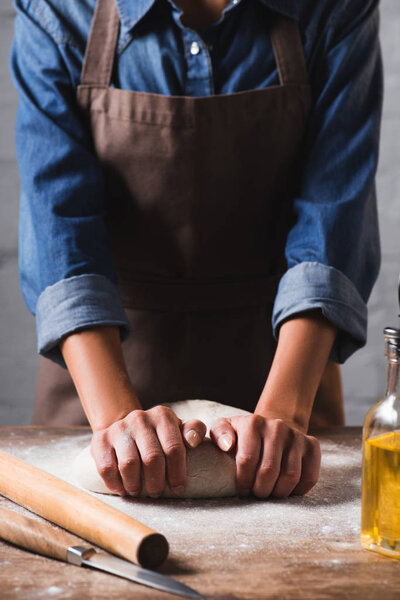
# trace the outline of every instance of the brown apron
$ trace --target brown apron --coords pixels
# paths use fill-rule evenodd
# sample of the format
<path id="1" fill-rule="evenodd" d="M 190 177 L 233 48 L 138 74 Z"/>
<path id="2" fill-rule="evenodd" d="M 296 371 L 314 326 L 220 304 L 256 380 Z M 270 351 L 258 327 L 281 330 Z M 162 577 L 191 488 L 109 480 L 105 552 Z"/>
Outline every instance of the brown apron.
<path id="1" fill-rule="evenodd" d="M 165 402 L 191 398 L 204 398 L 253 411 L 266 380 L 276 347 L 271 328 L 272 307 L 279 279 L 286 268 L 284 253 L 287 234 L 293 223 L 292 203 L 299 180 L 299 155 L 312 102 L 299 28 L 295 22 L 271 12 L 270 33 L 281 84 L 263 89 L 204 97 L 168 96 L 110 88 L 110 84 L 119 28 L 119 17 L 114 0 L 98 0 L 82 71 L 82 81 L 76 95 L 92 133 L 95 151 L 105 171 L 107 186 L 107 222 L 113 245 L 120 291 L 133 331 L 122 347 L 132 383 L 144 408 Z M 87 423 L 68 372 L 42 357 L 38 378 L 34 423 L 63 425 Z M 339 425 L 344 423 L 339 367 L 330 362 L 314 405 L 312 425 Z"/>

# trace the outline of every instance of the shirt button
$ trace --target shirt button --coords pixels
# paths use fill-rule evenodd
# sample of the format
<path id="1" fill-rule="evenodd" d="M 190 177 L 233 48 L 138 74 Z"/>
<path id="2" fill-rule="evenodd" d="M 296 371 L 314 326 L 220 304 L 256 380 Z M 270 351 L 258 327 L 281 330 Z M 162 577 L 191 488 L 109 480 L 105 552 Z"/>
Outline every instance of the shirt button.
<path id="1" fill-rule="evenodd" d="M 200 52 L 200 47 L 198 43 L 199 42 L 193 41 L 191 44 L 190 49 L 190 53 L 193 55 L 198 55 Z"/>

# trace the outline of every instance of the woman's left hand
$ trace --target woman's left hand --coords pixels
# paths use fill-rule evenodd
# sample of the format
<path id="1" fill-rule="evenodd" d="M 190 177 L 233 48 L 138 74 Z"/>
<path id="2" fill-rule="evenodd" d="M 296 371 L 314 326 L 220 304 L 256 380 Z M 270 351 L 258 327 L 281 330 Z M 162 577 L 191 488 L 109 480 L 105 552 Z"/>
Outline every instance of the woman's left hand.
<path id="1" fill-rule="evenodd" d="M 217 419 L 213 424 L 211 430 L 211 437 L 218 447 L 225 452 L 235 450 L 237 484 L 239 495 L 246 496 L 251 493 L 260 498 L 274 497 L 285 498 L 292 494 L 302 495 L 308 492 L 318 481 L 320 468 L 321 454 L 318 440 L 279 418 L 269 418 L 256 414 Z"/>

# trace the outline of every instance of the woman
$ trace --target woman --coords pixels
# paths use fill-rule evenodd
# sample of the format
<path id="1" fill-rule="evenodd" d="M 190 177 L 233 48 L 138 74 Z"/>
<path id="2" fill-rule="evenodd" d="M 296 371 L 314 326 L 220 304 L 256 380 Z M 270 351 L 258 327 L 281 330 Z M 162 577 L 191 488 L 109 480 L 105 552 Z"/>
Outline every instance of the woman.
<path id="1" fill-rule="evenodd" d="M 211 437 L 222 450 L 235 452 L 239 493 L 264 497 L 306 493 L 318 479 L 320 456 L 317 440 L 307 434 L 309 425 L 339 425 L 344 422 L 338 365 L 366 341 L 366 302 L 379 269 L 379 246 L 374 185 L 382 98 L 382 83 L 376 0 L 325 0 L 321 2 L 286 0 L 98 0 L 94 18 L 95 0 L 76 3 L 19 0 L 11 65 L 20 100 L 17 140 L 21 177 L 21 285 L 29 309 L 36 314 L 41 361 L 34 418 L 36 423 L 61 424 L 89 422 L 93 430 L 92 453 L 105 483 L 116 493 L 138 495 L 142 468 L 147 490 L 157 498 L 167 482 L 178 496 L 185 485 L 185 447 L 200 444 L 206 431 L 201 421 L 182 423 L 162 403 L 196 396 L 251 410 L 254 414 L 215 421 Z M 70 374 L 85 412 L 80 408 Z"/>

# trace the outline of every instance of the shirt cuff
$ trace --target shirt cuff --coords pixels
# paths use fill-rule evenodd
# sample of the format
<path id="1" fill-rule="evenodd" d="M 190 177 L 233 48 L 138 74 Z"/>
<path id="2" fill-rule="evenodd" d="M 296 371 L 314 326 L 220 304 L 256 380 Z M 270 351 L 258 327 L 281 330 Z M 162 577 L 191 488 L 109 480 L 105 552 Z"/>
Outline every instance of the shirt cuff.
<path id="1" fill-rule="evenodd" d="M 61 339 L 67 335 L 85 328 L 106 325 L 119 326 L 122 341 L 127 338 L 130 332 L 130 326 L 116 285 L 104 276 L 98 275 L 80 275 L 64 279 L 46 288 L 39 297 L 36 312 L 36 322 L 38 341 L 38 353 L 66 368 L 65 363 L 58 345 Z"/>
<path id="2" fill-rule="evenodd" d="M 338 328 L 338 333 L 331 352 L 330 359 L 336 362 L 344 363 L 350 355 L 366 343 L 367 327 L 367 307 L 352 281 L 339 270 L 319 263 L 309 262 L 303 262 L 289 269 L 283 276 L 280 282 L 274 305 L 272 321 L 274 335 L 277 340 L 279 327 L 284 320 L 298 313 L 315 309 L 320 309 L 325 317 Z"/>

